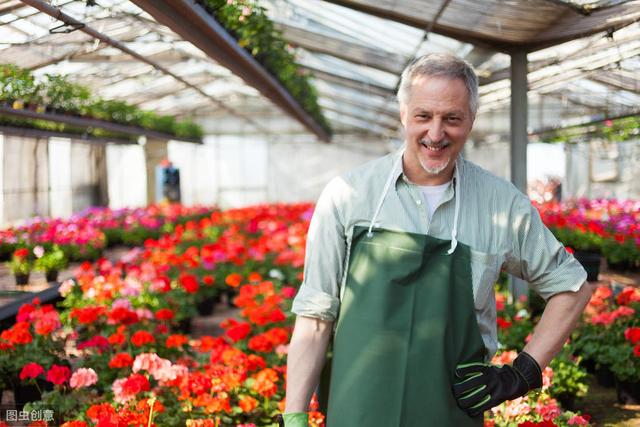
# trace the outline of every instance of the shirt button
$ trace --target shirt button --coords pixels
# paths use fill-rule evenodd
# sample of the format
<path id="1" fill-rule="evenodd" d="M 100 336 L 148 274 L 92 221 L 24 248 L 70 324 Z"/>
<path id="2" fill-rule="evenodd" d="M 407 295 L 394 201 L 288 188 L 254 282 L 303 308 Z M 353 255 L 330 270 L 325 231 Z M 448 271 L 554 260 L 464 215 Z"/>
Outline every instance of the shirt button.
<path id="1" fill-rule="evenodd" d="M 422 201 L 420 200 L 416 200 L 416 204 L 419 205 L 423 204 L 422 203 Z"/>

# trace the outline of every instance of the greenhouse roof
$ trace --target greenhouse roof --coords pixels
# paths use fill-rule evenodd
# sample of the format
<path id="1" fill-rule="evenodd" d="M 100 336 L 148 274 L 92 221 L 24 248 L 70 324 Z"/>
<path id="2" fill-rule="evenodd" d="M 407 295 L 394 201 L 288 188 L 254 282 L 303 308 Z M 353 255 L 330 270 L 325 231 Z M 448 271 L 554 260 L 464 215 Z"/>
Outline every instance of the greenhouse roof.
<path id="1" fill-rule="evenodd" d="M 393 139 L 398 136 L 398 110 L 394 96 L 400 71 L 416 56 L 428 52 L 450 52 L 469 60 L 476 68 L 481 79 L 481 113 L 508 111 L 510 100 L 510 53 L 520 49 L 528 51 L 530 100 L 535 104 L 550 99 L 560 103 L 547 117 L 545 127 L 562 124 L 563 119 L 599 114 L 622 115 L 637 111 L 640 101 L 640 1 L 537 0 L 519 1 L 480 0 L 448 0 L 436 2 L 414 0 L 265 0 L 260 2 L 296 52 L 297 61 L 310 75 L 319 95 L 319 102 L 336 134 L 364 134 Z M 126 0 L 98 0 L 93 8 L 78 0 L 52 0 L 62 11 L 145 58 L 145 62 L 82 31 L 50 33 L 67 29 L 57 20 L 17 0 L 0 0 L 0 63 L 14 63 L 42 75 L 48 73 L 69 74 L 74 81 L 90 86 L 98 95 L 108 99 L 119 99 L 160 113 L 220 120 L 233 117 L 243 124 L 238 132 L 274 133 L 267 120 L 292 113 L 253 82 L 251 84 L 205 53 L 201 46 L 185 40 L 179 28 L 170 29 L 134 3 Z M 291 123 L 291 132 L 305 133 L 303 124 Z M 188 5 L 192 0 L 177 0 Z"/>

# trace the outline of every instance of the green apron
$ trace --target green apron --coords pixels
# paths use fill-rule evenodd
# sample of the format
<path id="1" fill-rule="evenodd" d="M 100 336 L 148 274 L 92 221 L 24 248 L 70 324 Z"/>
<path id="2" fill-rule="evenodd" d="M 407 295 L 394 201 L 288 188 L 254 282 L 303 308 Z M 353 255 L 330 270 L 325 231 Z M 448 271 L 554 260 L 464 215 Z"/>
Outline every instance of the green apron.
<path id="1" fill-rule="evenodd" d="M 484 425 L 482 416 L 471 418 L 457 406 L 451 390 L 456 364 L 483 361 L 486 351 L 477 323 L 473 298 L 469 246 L 420 234 L 382 230 L 367 233 L 367 227 L 356 226 L 353 235 L 345 288 L 334 337 L 327 419 L 327 427 L 412 427 L 427 426 L 476 427 Z M 452 254 L 446 253 L 450 246 Z"/>

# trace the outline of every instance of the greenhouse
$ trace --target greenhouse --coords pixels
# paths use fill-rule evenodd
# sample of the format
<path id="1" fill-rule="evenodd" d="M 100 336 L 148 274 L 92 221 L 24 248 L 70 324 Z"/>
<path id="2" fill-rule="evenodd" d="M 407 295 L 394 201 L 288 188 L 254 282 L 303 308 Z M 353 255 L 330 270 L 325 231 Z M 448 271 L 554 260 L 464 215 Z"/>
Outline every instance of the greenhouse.
<path id="1" fill-rule="evenodd" d="M 640 0 L 0 0 L 0 426 L 127 427 L 421 427 L 640 426 L 640 134 Z"/>

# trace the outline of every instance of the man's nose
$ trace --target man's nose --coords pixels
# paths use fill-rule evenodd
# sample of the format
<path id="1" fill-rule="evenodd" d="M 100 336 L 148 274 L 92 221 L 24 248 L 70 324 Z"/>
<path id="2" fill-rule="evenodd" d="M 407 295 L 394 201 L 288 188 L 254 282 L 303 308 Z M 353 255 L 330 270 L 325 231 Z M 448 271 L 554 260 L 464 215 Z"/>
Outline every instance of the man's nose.
<path id="1" fill-rule="evenodd" d="M 428 135 L 431 141 L 436 143 L 441 141 L 444 137 L 444 131 L 443 124 L 441 120 L 436 118 L 430 124 L 428 131 Z"/>

